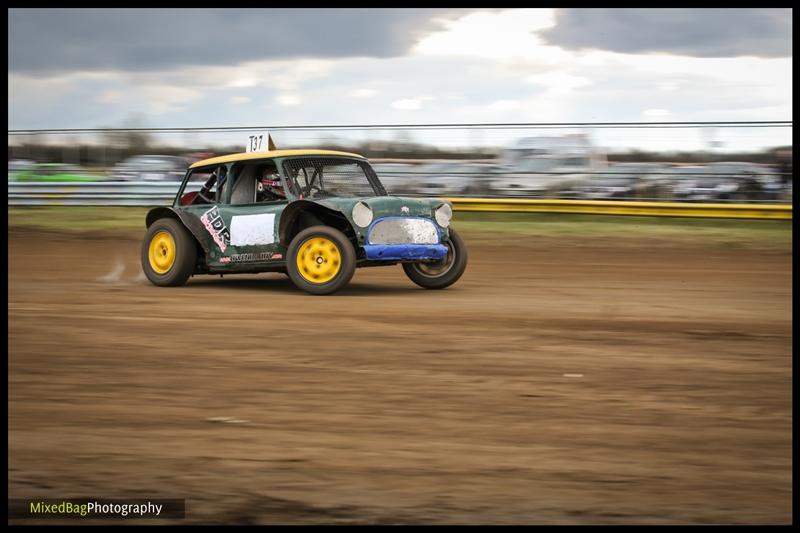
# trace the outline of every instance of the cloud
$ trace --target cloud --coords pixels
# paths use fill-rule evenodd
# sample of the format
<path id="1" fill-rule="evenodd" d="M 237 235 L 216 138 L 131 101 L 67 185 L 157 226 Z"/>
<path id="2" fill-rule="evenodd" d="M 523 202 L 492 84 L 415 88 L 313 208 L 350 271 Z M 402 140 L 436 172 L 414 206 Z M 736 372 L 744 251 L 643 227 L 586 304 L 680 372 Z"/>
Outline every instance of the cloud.
<path id="1" fill-rule="evenodd" d="M 117 69 L 55 73 L 9 71 L 9 129 L 120 126 L 132 113 L 142 113 L 146 127 L 169 127 L 397 123 L 417 122 L 434 123 L 484 122 L 600 122 L 658 120 L 643 114 L 649 110 L 669 110 L 669 121 L 714 120 L 790 120 L 792 112 L 792 62 L 790 58 L 733 57 L 705 58 L 654 52 L 643 54 L 567 49 L 549 44 L 541 35 L 550 27 L 546 9 L 472 12 L 437 17 L 438 30 L 431 31 L 407 55 L 389 57 L 309 57 L 243 61 L 212 65 L 190 64 L 167 69 Z M 279 146 L 317 145 L 329 142 L 321 132 L 277 131 Z M 469 133 L 412 132 L 413 138 L 453 144 L 473 142 Z M 649 142 L 680 147 L 686 140 L 685 131 L 655 132 Z M 619 144 L 640 142 L 640 132 L 608 129 L 601 134 Z M 513 129 L 482 132 L 486 142 L 501 145 L 522 132 Z M 739 143 L 771 143 L 770 137 L 777 129 L 743 132 Z M 391 140 L 397 134 L 391 131 L 353 132 L 354 136 Z M 230 144 L 241 145 L 241 133 L 231 133 Z M 200 135 L 229 142 L 221 132 Z"/>
<path id="2" fill-rule="evenodd" d="M 529 60 L 535 59 L 543 63 L 554 64 L 565 54 L 556 47 L 548 46 L 537 33 L 555 25 L 554 10 L 549 8 L 496 11 L 483 11 L 469 14 L 456 20 L 440 19 L 443 29 L 431 33 L 419 41 L 413 49 L 415 53 L 426 55 L 465 56 L 479 57 L 504 62 L 513 61 L 522 58 Z"/>
<path id="3" fill-rule="evenodd" d="M 152 85 L 140 88 L 138 97 L 147 103 L 148 112 L 154 115 L 164 114 L 184 110 L 193 103 L 202 100 L 204 96 L 203 92 L 193 88 L 162 85 Z"/>
<path id="4" fill-rule="evenodd" d="M 561 71 L 555 71 L 547 73 L 534 75 L 525 78 L 525 82 L 535 85 L 546 87 L 548 91 L 554 94 L 562 94 L 567 93 L 579 88 L 589 86 L 593 83 L 585 77 L 577 76 Z"/>
<path id="5" fill-rule="evenodd" d="M 247 88 L 257 86 L 259 82 L 255 79 L 251 77 L 244 76 L 242 77 L 236 78 L 225 84 L 227 87 L 234 88 Z"/>
<path id="6" fill-rule="evenodd" d="M 302 99 L 298 96 L 289 94 L 282 94 L 276 97 L 276 102 L 283 106 L 294 106 L 298 105 L 302 103 Z"/>
<path id="7" fill-rule="evenodd" d="M 520 108 L 520 102 L 515 100 L 499 100 L 491 103 L 488 107 L 489 110 L 494 111 L 508 111 L 515 110 Z"/>
<path id="8" fill-rule="evenodd" d="M 371 89 L 367 89 L 361 88 L 363 89 L 357 89 L 350 92 L 350 96 L 357 98 L 371 98 L 378 94 L 377 90 Z"/>
<path id="9" fill-rule="evenodd" d="M 406 99 L 402 99 L 394 101 L 391 105 L 394 109 L 401 110 L 419 110 L 422 106 L 423 102 L 434 99 L 431 97 L 417 97 L 419 98 Z"/>
<path id="10" fill-rule="evenodd" d="M 463 14 L 469 11 L 446 9 L 316 9 L 9 9 L 8 27 L 9 71 L 116 70 L 160 70 L 189 65 L 227 65 L 250 61 L 305 57 L 331 58 L 342 57 L 389 57 L 402 55 L 424 35 L 438 27 L 436 17 Z"/>
<path id="11" fill-rule="evenodd" d="M 792 10 L 787 8 L 732 8 L 728 9 L 672 8 L 581 8 L 557 10 L 554 26 L 540 33 L 549 44 L 571 49 L 597 49 L 632 54 L 658 52 L 697 57 L 726 57 L 747 56 L 770 57 L 790 57 L 792 44 Z"/>
<path id="12" fill-rule="evenodd" d="M 99 103 L 108 104 L 115 104 L 121 101 L 124 97 L 124 92 L 117 90 L 105 90 L 98 94 L 95 100 Z"/>

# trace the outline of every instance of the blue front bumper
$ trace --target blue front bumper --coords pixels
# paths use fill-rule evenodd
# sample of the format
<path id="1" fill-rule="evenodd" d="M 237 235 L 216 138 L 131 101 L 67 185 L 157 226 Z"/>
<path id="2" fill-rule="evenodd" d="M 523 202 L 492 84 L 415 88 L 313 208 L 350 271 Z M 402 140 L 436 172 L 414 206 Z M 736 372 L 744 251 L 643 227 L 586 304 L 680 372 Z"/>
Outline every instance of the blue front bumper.
<path id="1" fill-rule="evenodd" d="M 369 244 L 363 246 L 368 260 L 374 260 L 398 261 L 407 260 L 414 261 L 421 260 L 441 260 L 445 258 L 448 250 L 447 246 L 440 244 Z"/>

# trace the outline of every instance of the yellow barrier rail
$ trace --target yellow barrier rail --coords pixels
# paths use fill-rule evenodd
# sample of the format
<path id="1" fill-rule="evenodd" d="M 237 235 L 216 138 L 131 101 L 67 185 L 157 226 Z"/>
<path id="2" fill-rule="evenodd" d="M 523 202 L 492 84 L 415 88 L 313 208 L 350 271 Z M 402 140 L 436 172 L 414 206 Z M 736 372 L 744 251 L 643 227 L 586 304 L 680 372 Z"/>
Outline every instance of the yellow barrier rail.
<path id="1" fill-rule="evenodd" d="M 741 218 L 746 219 L 771 219 L 792 220 L 792 204 L 737 204 L 658 202 L 589 200 L 526 199 L 448 198 L 456 211 L 561 213 L 679 217 Z"/>

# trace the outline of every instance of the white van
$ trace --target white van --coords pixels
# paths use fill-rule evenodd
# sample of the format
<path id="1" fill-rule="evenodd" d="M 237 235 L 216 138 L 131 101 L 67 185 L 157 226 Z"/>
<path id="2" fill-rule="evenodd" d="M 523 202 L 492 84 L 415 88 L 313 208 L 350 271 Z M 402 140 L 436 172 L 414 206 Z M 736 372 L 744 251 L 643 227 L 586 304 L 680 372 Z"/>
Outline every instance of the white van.
<path id="1" fill-rule="evenodd" d="M 572 134 L 561 136 L 548 136 L 523 138 L 501 153 L 498 159 L 501 165 L 501 175 L 492 180 L 490 187 L 495 194 L 506 196 L 554 196 L 562 188 L 569 188 L 571 184 L 584 181 L 592 174 L 607 168 L 607 161 L 605 155 L 594 148 L 586 134 Z"/>

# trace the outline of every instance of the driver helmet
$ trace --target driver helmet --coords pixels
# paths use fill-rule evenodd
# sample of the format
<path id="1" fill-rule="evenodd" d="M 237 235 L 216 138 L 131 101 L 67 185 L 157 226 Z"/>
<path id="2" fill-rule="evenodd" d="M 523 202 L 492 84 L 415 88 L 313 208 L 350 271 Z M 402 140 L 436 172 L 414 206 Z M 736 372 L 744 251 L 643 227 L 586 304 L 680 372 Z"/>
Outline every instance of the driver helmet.
<path id="1" fill-rule="evenodd" d="M 259 192 L 263 192 L 267 191 L 281 198 L 287 198 L 279 176 L 276 172 L 269 170 L 265 170 L 263 173 L 258 185 Z"/>

